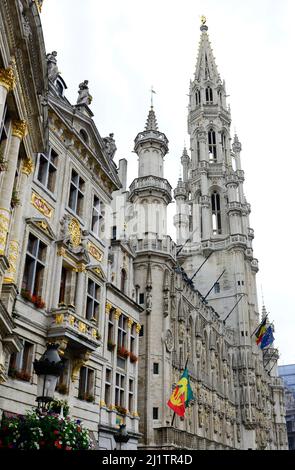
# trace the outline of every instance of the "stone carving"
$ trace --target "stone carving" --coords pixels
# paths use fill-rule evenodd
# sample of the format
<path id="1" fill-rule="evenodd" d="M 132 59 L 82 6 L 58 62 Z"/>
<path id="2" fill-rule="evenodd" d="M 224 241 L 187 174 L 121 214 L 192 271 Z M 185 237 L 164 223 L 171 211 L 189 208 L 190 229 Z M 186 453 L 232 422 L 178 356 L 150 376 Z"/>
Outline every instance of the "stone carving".
<path id="1" fill-rule="evenodd" d="M 111 159 L 113 159 L 116 151 L 117 149 L 115 142 L 114 135 L 113 133 L 110 133 L 108 137 L 103 138 L 104 143 L 104 147 L 106 152 Z"/>
<path id="2" fill-rule="evenodd" d="M 170 329 L 168 329 L 165 336 L 165 342 L 166 348 L 168 352 L 171 352 L 173 348 L 173 337 L 172 333 Z"/>
<path id="3" fill-rule="evenodd" d="M 93 99 L 89 92 L 88 84 L 88 80 L 85 80 L 85 81 L 79 84 L 79 87 L 77 103 L 78 105 L 83 104 L 90 105 Z"/>
<path id="4" fill-rule="evenodd" d="M 146 311 L 147 313 L 151 313 L 152 307 L 152 295 L 150 291 L 150 290 L 147 291 L 146 302 Z"/>
<path id="5" fill-rule="evenodd" d="M 18 2 L 20 10 L 23 27 L 25 39 L 26 38 L 28 39 L 29 37 L 32 33 L 29 23 L 28 19 L 27 18 L 24 14 L 24 8 L 22 3 L 21 0 L 18 0 Z"/>
<path id="6" fill-rule="evenodd" d="M 56 56 L 57 58 L 57 52 L 55 51 L 51 52 L 53 53 L 49 53 L 46 55 L 48 74 L 48 79 L 54 83 L 59 73 L 59 71 L 57 65 L 57 61 Z"/>

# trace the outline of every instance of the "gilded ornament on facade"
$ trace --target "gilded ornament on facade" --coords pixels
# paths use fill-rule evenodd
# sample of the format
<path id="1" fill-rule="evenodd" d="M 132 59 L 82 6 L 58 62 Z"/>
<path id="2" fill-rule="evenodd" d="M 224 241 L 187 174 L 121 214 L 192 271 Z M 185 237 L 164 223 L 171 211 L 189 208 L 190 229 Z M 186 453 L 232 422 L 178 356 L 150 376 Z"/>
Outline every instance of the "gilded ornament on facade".
<path id="1" fill-rule="evenodd" d="M 14 88 L 15 84 L 15 77 L 14 72 L 12 67 L 9 67 L 5 69 L 4 68 L 0 68 L 0 85 L 4 86 L 8 91 L 9 92 Z"/>
<path id="2" fill-rule="evenodd" d="M 57 252 L 57 256 L 62 256 L 63 258 L 66 254 L 66 251 L 64 247 L 60 247 L 62 248 L 59 248 Z"/>
<path id="3" fill-rule="evenodd" d="M 52 217 L 53 209 L 49 206 L 45 200 L 36 194 L 37 193 L 32 192 L 31 202 L 32 204 L 36 209 L 47 217 L 50 218 Z"/>
<path id="4" fill-rule="evenodd" d="M 139 333 L 141 329 L 141 326 L 138 322 L 136 325 L 136 331 L 139 335 Z"/>
<path id="5" fill-rule="evenodd" d="M 73 218 L 72 218 L 69 223 L 68 228 L 70 235 L 70 241 L 74 248 L 77 248 L 81 243 L 81 230 L 80 225 L 77 219 Z"/>
<path id="6" fill-rule="evenodd" d="M 47 233 L 49 233 L 48 226 L 46 222 L 44 221 L 40 221 L 36 223 L 37 226 Z"/>
<path id="7" fill-rule="evenodd" d="M 207 19 L 206 18 L 203 14 L 200 19 L 201 19 L 201 21 L 202 25 L 206 24 Z"/>
<path id="8" fill-rule="evenodd" d="M 87 325 L 84 323 L 80 321 L 79 320 L 78 327 L 80 332 L 85 333 L 86 333 L 87 329 Z"/>
<path id="9" fill-rule="evenodd" d="M 108 302 L 107 301 L 105 308 L 105 313 L 108 314 L 109 314 L 112 307 L 112 305 Z"/>
<path id="10" fill-rule="evenodd" d="M 43 0 L 34 0 L 35 3 L 37 7 L 39 13 L 41 13 L 42 12 Z"/>
<path id="11" fill-rule="evenodd" d="M 22 120 L 14 120 L 16 121 L 12 121 L 12 136 L 18 137 L 21 141 L 24 138 L 27 133 L 27 125 L 26 121 Z"/>
<path id="12" fill-rule="evenodd" d="M 117 308 L 115 311 L 115 319 L 118 320 L 122 313 L 120 309 Z"/>
<path id="13" fill-rule="evenodd" d="M 100 400 L 100 403 L 99 403 L 101 407 L 106 407 L 106 404 L 104 400 Z"/>
<path id="14" fill-rule="evenodd" d="M 8 275 L 6 279 L 7 279 L 11 282 L 13 281 L 17 270 L 16 268 L 19 250 L 19 242 L 13 240 L 9 242 L 8 259 L 9 263 L 9 267 L 7 271 Z"/>
<path id="15" fill-rule="evenodd" d="M 22 167 L 21 172 L 26 175 L 28 176 L 33 172 L 34 168 L 34 166 L 32 158 L 27 158 L 22 161 Z"/>
<path id="16" fill-rule="evenodd" d="M 99 248 L 91 242 L 89 241 L 87 245 L 88 251 L 89 254 L 98 261 L 101 261 L 103 257 L 103 254 Z"/>
<path id="17" fill-rule="evenodd" d="M 55 319 L 55 323 L 58 324 L 62 324 L 64 320 L 64 314 L 56 314 Z"/>
<path id="18" fill-rule="evenodd" d="M 132 326 L 134 322 L 131 318 L 128 318 L 128 320 L 127 324 L 129 329 L 131 329 Z"/>
<path id="19" fill-rule="evenodd" d="M 71 326 L 74 326 L 75 322 L 75 317 L 72 315 L 70 315 L 69 318 L 69 322 Z"/>
<path id="20" fill-rule="evenodd" d="M 4 255 L 5 253 L 7 235 L 9 227 L 9 222 L 10 220 L 9 216 L 10 214 L 8 210 L 4 209 L 0 209 L 0 255 Z"/>

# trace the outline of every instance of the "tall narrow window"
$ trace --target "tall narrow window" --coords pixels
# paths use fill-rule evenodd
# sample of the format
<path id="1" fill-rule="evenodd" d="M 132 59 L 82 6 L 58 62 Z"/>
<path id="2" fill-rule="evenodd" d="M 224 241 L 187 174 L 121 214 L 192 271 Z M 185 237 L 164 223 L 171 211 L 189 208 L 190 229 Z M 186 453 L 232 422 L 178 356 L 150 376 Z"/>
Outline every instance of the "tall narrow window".
<path id="1" fill-rule="evenodd" d="M 114 309 L 111 309 L 109 313 L 108 325 L 108 329 L 107 344 L 108 350 L 112 351 L 113 350 L 115 346 L 114 339 Z"/>
<path id="2" fill-rule="evenodd" d="M 94 400 L 94 370 L 91 369 L 87 367 L 81 367 L 80 372 L 78 398 L 84 400 L 91 402 L 95 401 Z"/>
<path id="3" fill-rule="evenodd" d="M 102 216 L 101 215 L 101 203 L 99 199 L 96 195 L 94 195 L 93 202 L 92 218 L 91 229 L 93 233 L 97 236 L 99 236 L 100 230 L 100 220 Z"/>
<path id="4" fill-rule="evenodd" d="M 191 204 L 193 203 L 189 204 L 189 232 L 192 232 L 193 230 L 193 204 Z"/>
<path id="5" fill-rule="evenodd" d="M 211 128 L 208 132 L 208 145 L 209 157 L 209 161 L 213 162 L 217 160 L 217 154 L 216 139 L 216 135 L 215 131 Z"/>
<path id="6" fill-rule="evenodd" d="M 57 384 L 56 386 L 56 390 L 62 394 L 68 394 L 69 390 L 69 385 L 68 387 L 69 379 L 69 371 L 70 373 L 69 367 L 70 363 L 69 359 L 62 358 L 63 366 L 63 368 L 58 378 Z"/>
<path id="7" fill-rule="evenodd" d="M 129 384 L 128 401 L 128 408 L 129 412 L 133 412 L 134 410 L 134 381 L 131 379 L 129 379 Z"/>
<path id="8" fill-rule="evenodd" d="M 200 90 L 197 90 L 195 95 L 196 101 L 196 106 L 199 106 L 201 103 L 201 99 Z"/>
<path id="9" fill-rule="evenodd" d="M 105 385 L 105 395 L 104 399 L 105 403 L 107 406 L 111 405 L 111 376 L 112 372 L 111 369 L 106 368 Z"/>
<path id="10" fill-rule="evenodd" d="M 7 106 L 5 104 L 2 121 L 0 123 L 0 156 L 3 161 L 4 158 L 7 141 L 8 133 L 9 118 L 7 110 Z"/>
<path id="11" fill-rule="evenodd" d="M 52 192 L 54 192 L 55 188 L 56 181 L 57 165 L 58 156 L 56 152 L 51 148 L 50 149 L 48 155 L 41 153 L 38 155 L 39 165 L 38 174 L 37 178 L 46 188 Z"/>
<path id="12" fill-rule="evenodd" d="M 121 291 L 122 293 L 126 293 L 126 288 L 127 286 L 126 287 L 127 276 L 126 271 L 127 270 L 123 269 L 121 271 Z"/>
<path id="13" fill-rule="evenodd" d="M 125 376 L 119 373 L 116 373 L 116 377 L 115 394 L 115 405 L 117 406 L 124 407 L 125 403 Z"/>
<path id="14" fill-rule="evenodd" d="M 226 143 L 226 136 L 224 132 L 222 132 L 221 135 L 221 140 L 222 154 L 224 159 L 226 159 L 227 154 Z"/>
<path id="15" fill-rule="evenodd" d="M 206 89 L 206 102 L 211 104 L 212 102 L 213 104 L 213 91 L 211 87 L 209 85 Z"/>
<path id="16" fill-rule="evenodd" d="M 26 381 L 30 381 L 32 372 L 33 356 L 33 351 L 34 347 L 32 343 L 24 340 L 21 340 L 23 346 L 21 350 L 17 353 L 13 353 L 10 358 L 10 361 L 8 374 L 10 377 L 15 378 Z"/>
<path id="17" fill-rule="evenodd" d="M 44 277 L 45 266 L 46 252 L 46 245 L 42 242 L 36 237 L 30 233 L 28 242 L 24 273 L 22 283 L 22 288 L 27 291 L 32 295 L 41 296 Z"/>
<path id="18" fill-rule="evenodd" d="M 136 353 L 135 349 L 136 341 L 136 326 L 134 323 L 131 328 L 130 337 L 130 352 L 134 354 Z"/>
<path id="19" fill-rule="evenodd" d="M 126 328 L 127 318 L 122 314 L 121 314 L 118 321 L 118 347 L 125 348 L 126 346 L 127 331 Z"/>
<path id="20" fill-rule="evenodd" d="M 218 282 L 217 281 L 214 285 L 214 292 L 216 293 L 220 293 L 220 283 Z"/>
<path id="21" fill-rule="evenodd" d="M 86 318 L 89 320 L 97 320 L 99 316 L 100 296 L 100 286 L 90 279 L 88 279 L 87 301 L 86 302 Z"/>
<path id="22" fill-rule="evenodd" d="M 72 170 L 71 182 L 70 185 L 69 206 L 77 215 L 82 216 L 83 206 L 85 183 L 84 181 L 78 174 L 75 170 Z"/>
<path id="23" fill-rule="evenodd" d="M 200 143 L 201 142 L 197 141 L 197 157 L 198 163 L 200 160 Z"/>
<path id="24" fill-rule="evenodd" d="M 221 234 L 221 220 L 220 199 L 220 195 L 215 191 L 214 191 L 211 196 L 212 219 L 212 224 L 213 234 Z"/>

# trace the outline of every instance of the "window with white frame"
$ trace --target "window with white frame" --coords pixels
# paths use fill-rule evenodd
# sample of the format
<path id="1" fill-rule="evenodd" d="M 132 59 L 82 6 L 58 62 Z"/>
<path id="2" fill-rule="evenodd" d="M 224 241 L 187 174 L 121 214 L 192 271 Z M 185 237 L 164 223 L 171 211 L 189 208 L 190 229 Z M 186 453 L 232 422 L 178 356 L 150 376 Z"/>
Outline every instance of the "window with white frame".
<path id="1" fill-rule="evenodd" d="M 118 406 L 124 407 L 125 403 L 125 375 L 118 373 L 116 373 L 116 377 L 115 394 L 115 405 Z"/>
<path id="2" fill-rule="evenodd" d="M 130 352 L 134 354 L 136 353 L 136 324 L 133 323 L 131 327 L 130 338 Z"/>
<path id="3" fill-rule="evenodd" d="M 91 231 L 98 237 L 100 234 L 100 224 L 102 216 L 101 209 L 101 202 L 99 198 L 95 195 L 94 194 L 93 201 L 92 218 L 91 227 Z"/>
<path id="4" fill-rule="evenodd" d="M 111 385 L 112 379 L 111 381 L 112 374 L 112 370 L 108 368 L 106 368 L 105 383 L 105 395 L 104 399 L 105 403 L 107 406 L 111 405 Z"/>
<path id="5" fill-rule="evenodd" d="M 134 381 L 133 379 L 129 379 L 129 383 L 128 398 L 128 408 L 129 412 L 133 412 L 134 410 Z"/>
<path id="6" fill-rule="evenodd" d="M 127 333 L 127 326 L 126 328 L 127 322 L 127 318 L 122 314 L 121 314 L 118 321 L 118 343 L 117 341 L 118 347 L 124 348 L 126 347 Z"/>
<path id="7" fill-rule="evenodd" d="M 87 367 L 81 367 L 80 372 L 79 385 L 78 398 L 89 402 L 93 402 L 95 398 L 94 395 L 94 370 L 91 369 Z"/>
<path id="8" fill-rule="evenodd" d="M 34 346 L 33 344 L 25 340 L 21 340 L 23 348 L 19 352 L 11 354 L 8 374 L 10 377 L 15 378 L 26 381 L 30 381 L 31 380 L 33 360 Z"/>
<path id="9" fill-rule="evenodd" d="M 85 183 L 84 181 L 78 173 L 73 169 L 72 170 L 70 188 L 69 200 L 68 204 L 69 206 L 78 216 L 82 216 L 83 210 L 84 195 L 85 187 Z"/>
<path id="10" fill-rule="evenodd" d="M 31 295 L 42 296 L 42 289 L 44 281 L 45 264 L 46 258 L 46 251 L 47 247 L 41 240 L 31 233 L 30 232 L 28 241 L 23 278 L 22 283 L 22 289 L 26 291 Z"/>
<path id="11" fill-rule="evenodd" d="M 97 283 L 90 279 L 88 279 L 87 299 L 86 300 L 86 318 L 89 320 L 98 320 L 99 316 L 100 300 L 100 287 Z"/>
<path id="12" fill-rule="evenodd" d="M 50 147 L 48 154 L 39 153 L 38 158 L 38 173 L 37 178 L 42 184 L 46 188 L 50 191 L 54 193 L 56 182 L 58 155 L 58 154 Z"/>

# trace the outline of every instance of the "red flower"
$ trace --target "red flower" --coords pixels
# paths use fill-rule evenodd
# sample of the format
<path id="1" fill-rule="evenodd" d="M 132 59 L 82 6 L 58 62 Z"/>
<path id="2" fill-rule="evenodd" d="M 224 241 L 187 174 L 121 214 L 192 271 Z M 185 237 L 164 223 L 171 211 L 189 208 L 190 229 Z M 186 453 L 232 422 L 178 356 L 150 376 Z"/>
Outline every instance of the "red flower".
<path id="1" fill-rule="evenodd" d="M 72 447 L 68 446 L 66 446 L 65 450 L 72 450 Z"/>
<path id="2" fill-rule="evenodd" d="M 56 440 L 54 443 L 55 446 L 60 449 L 61 447 L 62 449 L 62 446 L 60 442 L 61 441 Z"/>
<path id="3" fill-rule="evenodd" d="M 57 434 L 58 436 L 59 432 L 58 430 L 54 430 L 53 432 L 56 436 Z"/>

